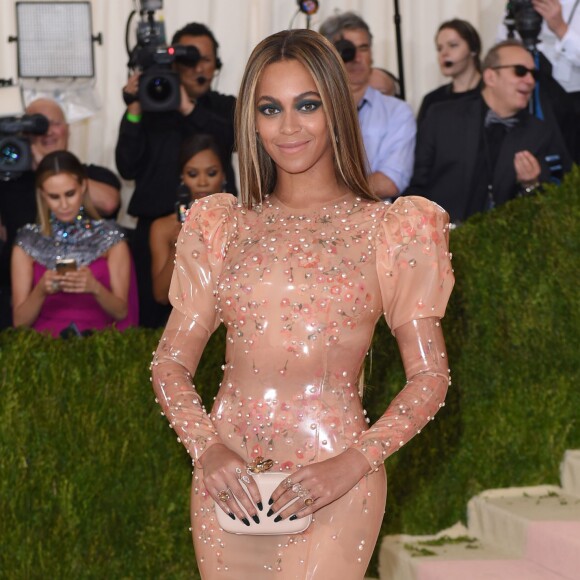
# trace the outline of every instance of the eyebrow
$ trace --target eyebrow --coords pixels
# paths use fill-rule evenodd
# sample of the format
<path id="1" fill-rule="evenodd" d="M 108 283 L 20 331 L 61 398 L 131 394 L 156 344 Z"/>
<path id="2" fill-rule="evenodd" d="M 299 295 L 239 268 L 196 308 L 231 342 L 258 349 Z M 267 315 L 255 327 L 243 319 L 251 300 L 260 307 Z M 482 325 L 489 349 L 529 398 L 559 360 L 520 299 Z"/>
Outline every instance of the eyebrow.
<path id="1" fill-rule="evenodd" d="M 294 98 L 294 102 L 299 101 L 309 96 L 313 96 L 319 98 L 321 98 L 320 94 L 316 91 L 307 91 L 298 95 Z M 281 104 L 279 100 L 272 96 L 267 95 L 263 95 L 258 98 L 257 103 L 265 100 L 266 101 L 274 103 L 278 105 Z"/>

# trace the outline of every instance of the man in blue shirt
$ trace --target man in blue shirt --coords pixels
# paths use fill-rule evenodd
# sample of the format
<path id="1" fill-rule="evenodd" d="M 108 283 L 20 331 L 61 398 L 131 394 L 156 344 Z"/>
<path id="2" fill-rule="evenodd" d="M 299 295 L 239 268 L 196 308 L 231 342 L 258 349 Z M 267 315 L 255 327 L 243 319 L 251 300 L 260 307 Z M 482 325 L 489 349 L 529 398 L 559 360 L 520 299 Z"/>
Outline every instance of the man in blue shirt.
<path id="1" fill-rule="evenodd" d="M 362 135 L 369 163 L 369 178 L 372 189 L 382 198 L 391 198 L 398 195 L 408 187 L 412 173 L 416 132 L 416 125 L 413 113 L 409 105 L 398 99 L 384 95 L 369 86 L 372 69 L 372 35 L 366 22 L 353 12 L 347 12 L 326 19 L 320 28 L 320 33 L 334 43 L 340 40 L 350 41 L 354 45 L 355 51 L 354 58 L 344 63 L 349 77 L 350 89 L 357 107 Z"/>

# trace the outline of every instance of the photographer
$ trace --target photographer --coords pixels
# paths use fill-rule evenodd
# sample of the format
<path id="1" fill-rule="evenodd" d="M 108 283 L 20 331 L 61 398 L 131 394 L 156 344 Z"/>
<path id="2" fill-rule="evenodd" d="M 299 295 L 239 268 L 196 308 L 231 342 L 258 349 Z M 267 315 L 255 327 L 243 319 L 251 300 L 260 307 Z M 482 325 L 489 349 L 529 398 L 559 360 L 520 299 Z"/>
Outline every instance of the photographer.
<path id="1" fill-rule="evenodd" d="M 171 45 L 194 46 L 199 52 L 199 60 L 195 63 L 178 59 L 173 63 L 173 69 L 179 74 L 181 99 L 178 110 L 156 112 L 144 111 L 138 97 L 140 71 L 132 74 L 123 90 L 125 101 L 129 103 L 122 120 L 116 150 L 117 169 L 124 178 L 135 180 L 135 187 L 127 212 L 139 220 L 134 234 L 133 245 L 139 283 L 141 322 L 142 326 L 155 327 L 161 324 L 151 288 L 149 238 L 149 228 L 154 219 L 174 212 L 180 175 L 179 154 L 183 140 L 197 133 L 211 134 L 224 152 L 226 177 L 225 191 L 236 193 L 235 180 L 231 159 L 234 144 L 233 129 L 233 119 L 236 97 L 223 95 L 211 89 L 212 78 L 222 65 L 217 53 L 218 44 L 212 32 L 204 24 L 190 23 L 175 33 Z"/>
<path id="2" fill-rule="evenodd" d="M 572 118 L 568 117 L 558 120 L 575 162 L 580 163 L 580 0 L 529 0 L 529 7 L 522 1 L 520 10 L 534 10 L 544 19 L 538 37 L 538 49 L 549 62 L 551 66 L 551 74 L 553 78 L 564 90 L 568 97 L 567 101 L 552 94 L 547 95 L 557 113 L 561 116 L 562 109 L 570 109 Z M 508 32 L 505 22 L 501 27 L 499 38 L 505 38 Z"/>
<path id="3" fill-rule="evenodd" d="M 0 251 L 0 329 L 11 326 L 10 256 L 16 233 L 25 224 L 35 222 L 37 215 L 36 193 L 34 171 L 45 156 L 50 153 L 61 150 L 68 150 L 69 140 L 69 127 L 62 109 L 56 101 L 44 97 L 31 102 L 26 109 L 26 115 L 42 114 L 48 121 L 48 130 L 43 135 L 30 135 L 30 146 L 32 157 L 32 167 L 14 179 L 0 182 L 0 221 L 5 229 L 5 241 Z M 83 166 L 87 176 L 88 194 L 94 207 L 102 218 L 114 218 L 120 206 L 120 182 L 113 172 L 104 167 L 91 164 Z"/>
<path id="4" fill-rule="evenodd" d="M 320 33 L 337 46 L 345 64 L 352 96 L 357 107 L 360 126 L 364 144 L 370 167 L 369 179 L 373 192 L 381 198 L 389 198 L 397 196 L 408 186 L 412 171 L 416 132 L 416 123 L 410 106 L 402 100 L 382 94 L 371 86 L 372 66 L 373 62 L 372 37 L 368 24 L 359 16 L 352 12 L 347 12 L 327 18 L 320 27 Z"/>

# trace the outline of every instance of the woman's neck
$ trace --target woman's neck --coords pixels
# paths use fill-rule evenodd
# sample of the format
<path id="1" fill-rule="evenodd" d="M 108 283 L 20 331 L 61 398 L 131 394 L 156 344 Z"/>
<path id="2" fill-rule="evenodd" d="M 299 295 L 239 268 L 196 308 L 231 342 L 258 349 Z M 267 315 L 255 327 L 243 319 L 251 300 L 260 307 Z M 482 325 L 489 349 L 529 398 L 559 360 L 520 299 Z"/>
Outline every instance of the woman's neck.
<path id="1" fill-rule="evenodd" d="M 462 73 L 453 78 L 452 84 L 454 93 L 462 93 L 476 88 L 479 84 L 481 79 L 481 75 L 475 67 L 470 67 L 465 69 Z"/>
<path id="2" fill-rule="evenodd" d="M 331 203 L 349 193 L 349 189 L 344 184 L 339 183 L 333 171 L 332 177 L 327 179 L 321 179 L 321 175 L 308 175 L 304 174 L 294 175 L 279 172 L 277 183 L 272 193 L 277 198 L 286 206 L 298 209 L 306 209 L 318 207 L 327 203 Z"/>

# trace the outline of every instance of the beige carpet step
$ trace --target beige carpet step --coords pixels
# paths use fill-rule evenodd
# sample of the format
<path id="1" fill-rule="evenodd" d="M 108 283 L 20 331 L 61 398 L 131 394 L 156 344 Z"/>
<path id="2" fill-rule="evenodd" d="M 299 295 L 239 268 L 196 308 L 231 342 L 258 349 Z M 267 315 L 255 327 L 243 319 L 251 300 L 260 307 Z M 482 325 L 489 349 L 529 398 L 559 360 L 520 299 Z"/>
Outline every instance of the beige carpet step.
<path id="1" fill-rule="evenodd" d="M 451 528 L 432 536 L 417 536 L 401 535 L 387 536 L 383 539 L 379 556 L 379 574 L 381 580 L 563 580 L 562 576 L 546 569 L 532 562 L 516 558 L 498 547 L 488 545 L 472 536 L 462 524 L 457 524 Z"/>
<path id="2" fill-rule="evenodd" d="M 580 576 L 580 497 L 574 496 L 555 486 L 536 486 L 524 488 L 512 488 L 487 491 L 471 499 L 468 505 L 468 522 L 469 532 L 491 547 L 510 553 L 516 558 L 521 558 L 570 580 L 578 580 Z"/>
<path id="3" fill-rule="evenodd" d="M 570 494 L 575 495 L 580 497 L 580 450 L 567 450 L 564 455 L 564 458 L 560 466 L 561 484 L 564 491 Z"/>

